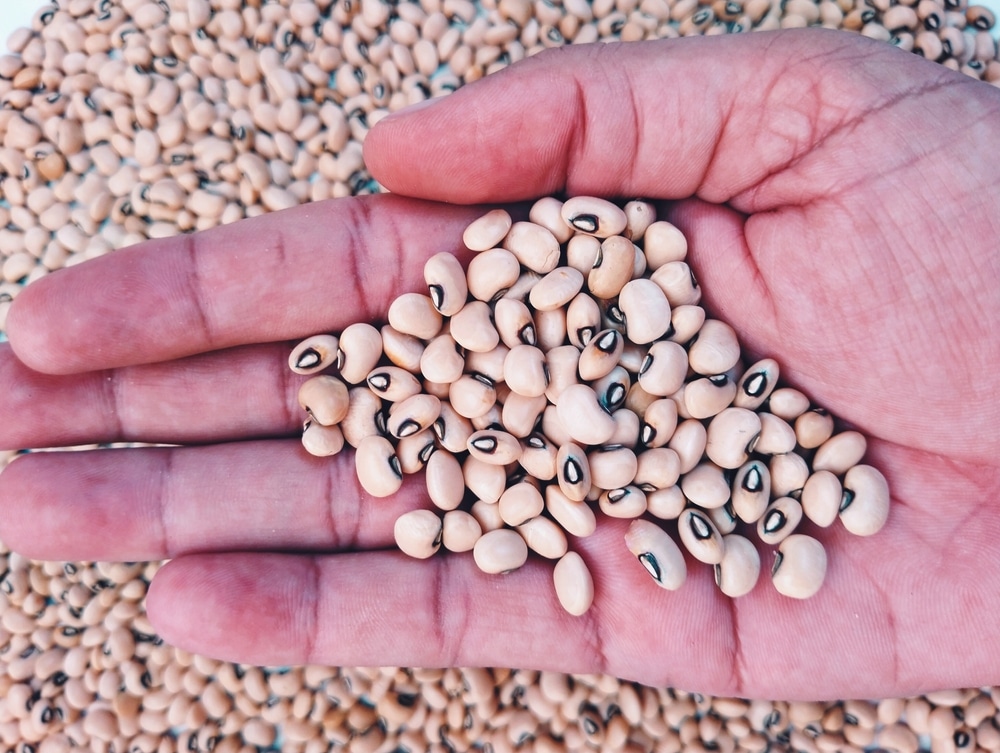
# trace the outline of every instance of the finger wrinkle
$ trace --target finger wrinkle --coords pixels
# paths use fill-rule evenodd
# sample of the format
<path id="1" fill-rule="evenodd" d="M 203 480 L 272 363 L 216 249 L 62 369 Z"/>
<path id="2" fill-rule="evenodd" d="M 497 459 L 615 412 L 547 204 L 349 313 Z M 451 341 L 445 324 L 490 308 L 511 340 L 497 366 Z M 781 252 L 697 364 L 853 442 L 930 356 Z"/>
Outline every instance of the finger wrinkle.
<path id="1" fill-rule="evenodd" d="M 317 656 L 317 650 L 322 612 L 321 595 L 331 590 L 323 586 L 324 576 L 324 571 L 316 557 L 309 557 L 303 582 L 304 587 L 302 592 L 303 608 L 300 612 L 305 623 L 301 629 L 304 643 L 303 648 L 303 663 L 310 664 L 317 664 L 322 663 L 322 658 Z"/>
<path id="2" fill-rule="evenodd" d="M 203 345 L 204 350 L 214 349 L 218 340 L 215 330 L 210 321 L 208 304 L 209 296 L 203 285 L 199 258 L 210 250 L 204 247 L 205 242 L 203 235 L 195 233 L 181 236 L 181 253 L 187 256 L 188 260 L 185 270 L 186 285 L 190 293 L 190 305 L 195 315 L 195 320 L 200 329 L 200 341 Z M 191 339 L 198 341 L 197 337 Z"/>

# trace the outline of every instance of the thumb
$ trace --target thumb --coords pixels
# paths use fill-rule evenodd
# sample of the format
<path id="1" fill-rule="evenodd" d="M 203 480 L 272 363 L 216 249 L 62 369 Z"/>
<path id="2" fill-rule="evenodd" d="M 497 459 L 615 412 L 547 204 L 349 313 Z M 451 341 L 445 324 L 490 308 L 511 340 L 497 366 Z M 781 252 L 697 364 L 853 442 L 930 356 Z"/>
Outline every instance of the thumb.
<path id="1" fill-rule="evenodd" d="M 365 142 L 365 159 L 373 175 L 392 192 L 457 203 L 516 201 L 554 193 L 677 198 L 695 195 L 712 202 L 731 202 L 739 211 L 749 212 L 803 200 L 803 176 L 781 183 L 781 173 L 804 158 L 829 135 L 913 86 L 914 69 L 924 65 L 923 75 L 950 75 L 943 68 L 855 34 L 810 29 L 718 37 L 696 37 L 639 43 L 569 46 L 545 51 L 436 101 L 386 117 L 371 130 Z M 856 148 L 857 163 L 873 171 L 899 151 Z M 817 165 L 809 179 L 818 195 L 843 176 L 828 165 Z"/>

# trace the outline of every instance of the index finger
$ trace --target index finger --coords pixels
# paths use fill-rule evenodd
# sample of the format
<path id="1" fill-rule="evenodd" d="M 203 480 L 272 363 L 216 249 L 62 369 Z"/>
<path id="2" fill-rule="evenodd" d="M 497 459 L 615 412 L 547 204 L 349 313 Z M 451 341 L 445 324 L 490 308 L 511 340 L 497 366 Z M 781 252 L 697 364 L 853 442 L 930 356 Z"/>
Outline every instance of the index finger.
<path id="1" fill-rule="evenodd" d="M 18 358 L 37 372 L 64 374 L 163 361 L 238 345 L 285 340 L 340 329 L 350 323 L 380 318 L 396 294 L 421 288 L 423 260 L 440 251 L 460 252 L 462 228 L 477 215 L 474 208 L 449 207 L 395 196 L 380 195 L 318 202 L 195 234 L 151 241 L 48 276 L 26 288 L 11 307 L 7 322 L 8 337 Z"/>

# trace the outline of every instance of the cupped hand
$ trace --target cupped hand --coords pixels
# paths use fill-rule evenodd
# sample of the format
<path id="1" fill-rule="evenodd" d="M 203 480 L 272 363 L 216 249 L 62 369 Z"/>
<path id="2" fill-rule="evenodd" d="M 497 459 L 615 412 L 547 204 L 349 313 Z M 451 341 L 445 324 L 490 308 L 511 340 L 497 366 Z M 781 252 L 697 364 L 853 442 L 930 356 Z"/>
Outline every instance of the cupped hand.
<path id="1" fill-rule="evenodd" d="M 999 91 L 901 51 L 848 34 L 810 31 L 563 48 L 525 61 L 421 109 L 383 119 L 369 134 L 364 151 L 373 175 L 397 195 L 314 204 L 200 234 L 153 242 L 53 275 L 24 290 L 9 313 L 10 346 L 0 351 L 1 445 L 40 447 L 127 440 L 182 446 L 25 455 L 0 475 L 0 539 L 35 558 L 123 560 L 173 558 L 156 577 L 148 598 L 148 613 L 165 639 L 188 649 L 239 661 L 271 664 L 500 665 L 592 672 L 716 694 L 792 698 L 879 697 L 1000 681 L 1000 508 L 1000 250 Z M 392 522 L 402 511 L 429 505 L 416 476 L 392 499 L 372 499 L 358 489 L 349 452 L 333 460 L 307 457 L 298 441 L 297 377 L 286 371 L 290 340 L 383 316 L 395 295 L 422 288 L 422 260 L 441 250 L 458 251 L 462 228 L 489 202 L 513 202 L 556 193 L 663 199 L 661 214 L 684 230 L 709 313 L 734 325 L 749 355 L 778 358 L 784 379 L 869 436 L 868 459 L 888 477 L 894 502 L 887 526 L 873 538 L 853 538 L 838 525 L 820 532 L 831 562 L 819 595 L 801 603 L 778 595 L 764 577 L 751 594 L 732 601 L 716 592 L 710 568 L 692 564 L 685 587 L 673 593 L 658 590 L 622 543 L 623 523 L 604 519 L 593 537 L 572 542 L 595 574 L 596 601 L 583 618 L 564 614 L 551 588 L 551 563 L 536 561 L 505 577 L 480 575 L 468 555 L 412 561 L 392 548 Z"/>

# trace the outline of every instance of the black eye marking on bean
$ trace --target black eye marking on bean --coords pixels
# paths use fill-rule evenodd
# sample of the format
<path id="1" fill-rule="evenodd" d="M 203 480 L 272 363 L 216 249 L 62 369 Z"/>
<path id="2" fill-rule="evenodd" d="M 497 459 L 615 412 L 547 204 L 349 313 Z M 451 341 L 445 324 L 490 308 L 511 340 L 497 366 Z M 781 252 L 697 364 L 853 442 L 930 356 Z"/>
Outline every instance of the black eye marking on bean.
<path id="1" fill-rule="evenodd" d="M 755 493 L 761 491 L 763 484 L 763 478 L 760 469 L 757 465 L 752 465 L 742 480 L 741 487 L 748 492 Z"/>
<path id="2" fill-rule="evenodd" d="M 655 557 L 655 556 L 648 552 L 638 555 L 638 560 L 651 576 L 658 582 L 662 582 L 662 572 L 658 562 Z"/>
<path id="3" fill-rule="evenodd" d="M 483 452 L 492 454 L 498 448 L 498 440 L 494 437 L 481 437 L 473 441 L 472 444 L 475 448 Z"/>
<path id="4" fill-rule="evenodd" d="M 577 484 L 581 482 L 583 477 L 583 473 L 578 461 L 576 459 L 570 458 L 564 463 L 563 470 L 563 474 L 568 483 L 573 484 Z"/>
<path id="5" fill-rule="evenodd" d="M 690 529 L 696 538 L 700 540 L 706 540 L 712 537 L 712 529 L 705 520 L 697 514 L 693 512 L 689 514 L 689 525 Z"/>
<path id="6" fill-rule="evenodd" d="M 774 510 L 766 517 L 764 524 L 764 531 L 769 534 L 774 533 L 784 527 L 787 522 L 787 518 L 783 512 L 779 510 Z"/>

